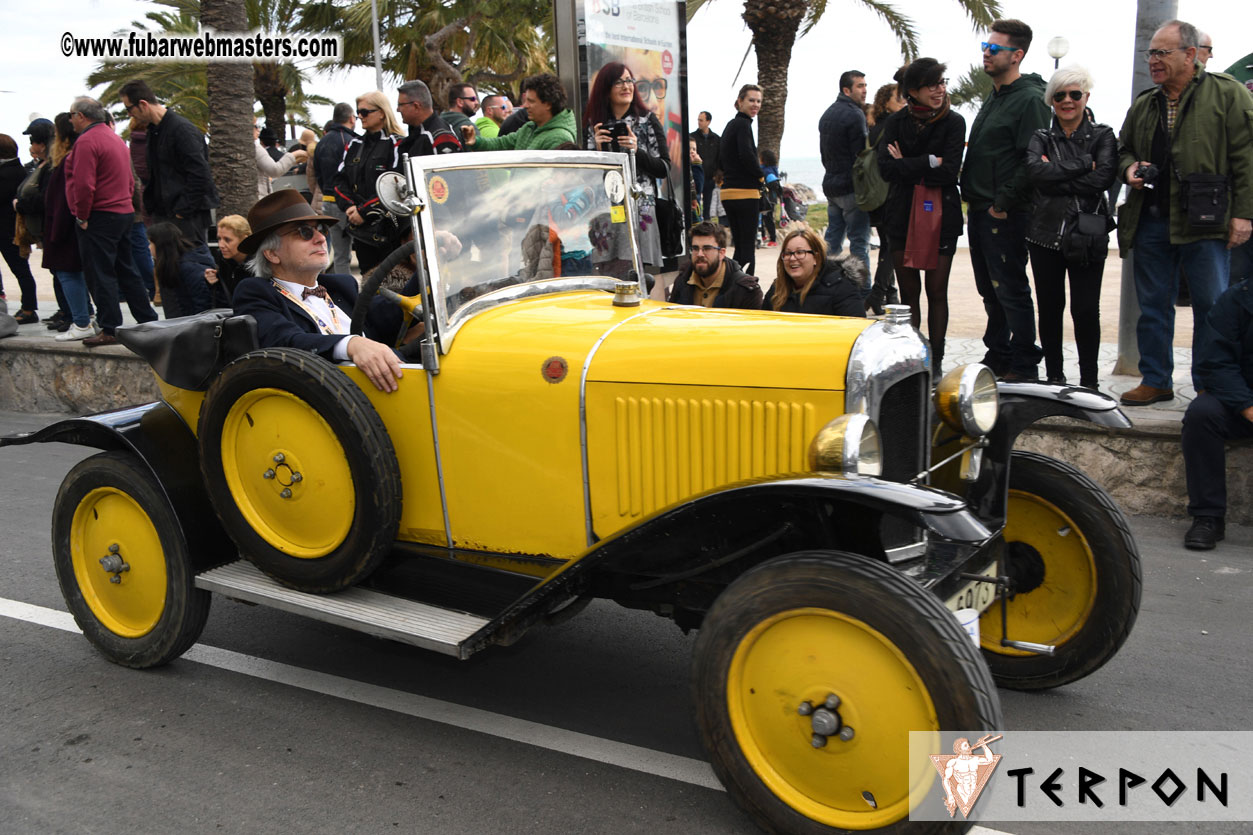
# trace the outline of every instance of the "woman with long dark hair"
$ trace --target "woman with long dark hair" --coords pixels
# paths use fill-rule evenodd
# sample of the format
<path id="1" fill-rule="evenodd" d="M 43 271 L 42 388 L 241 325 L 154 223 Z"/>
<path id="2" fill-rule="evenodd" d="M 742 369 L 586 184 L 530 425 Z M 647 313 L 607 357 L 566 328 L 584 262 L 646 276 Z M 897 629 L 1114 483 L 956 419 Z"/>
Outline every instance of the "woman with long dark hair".
<path id="1" fill-rule="evenodd" d="M 950 108 L 944 64 L 930 58 L 920 58 L 906 67 L 900 84 L 906 95 L 907 106 L 887 118 L 878 151 L 880 170 L 890 189 L 884 208 L 884 223 L 889 239 L 902 302 L 910 306 L 913 327 L 920 327 L 920 302 L 923 280 L 921 269 L 906 265 L 906 248 L 913 219 L 915 186 L 939 187 L 940 233 L 935 268 L 924 270 L 928 312 L 926 332 L 931 344 L 933 380 L 941 375 L 949 313 L 947 291 L 952 261 L 963 226 L 962 207 L 957 185 L 964 150 L 965 124 L 963 117 Z"/>
<path id="2" fill-rule="evenodd" d="M 863 262 L 849 253 L 842 253 L 834 259 L 827 259 L 825 241 L 807 225 L 789 231 L 783 240 L 776 269 L 776 277 L 770 297 L 764 298 L 762 308 L 768 310 L 857 317 L 864 316 L 864 306 L 857 288 L 864 283 L 867 271 Z"/>
<path id="3" fill-rule="evenodd" d="M 733 258 L 750 275 L 755 273 L 756 232 L 760 213 L 760 188 L 764 179 L 752 130 L 752 122 L 761 108 L 763 91 L 756 84 L 746 84 L 741 87 L 735 105 L 737 115 L 726 124 L 721 138 L 720 159 L 723 176 L 720 196 L 735 247 Z"/>
<path id="4" fill-rule="evenodd" d="M 44 192 L 44 226 L 42 267 L 52 273 L 59 284 L 71 319 L 71 326 L 55 338 L 59 341 L 77 341 L 97 335 L 100 331 L 93 320 L 93 309 L 78 245 L 75 221 L 68 204 L 64 163 L 73 146 L 76 135 L 68 113 L 59 113 L 54 120 L 54 137 L 49 156 L 50 166 Z"/>
<path id="5" fill-rule="evenodd" d="M 400 125 L 386 96 L 377 91 L 369 91 L 358 97 L 356 101 L 363 134 L 351 141 L 345 152 L 342 166 L 334 179 L 334 188 L 337 205 L 345 213 L 361 273 L 366 273 L 385 258 L 400 242 L 409 225 L 396 223 L 379 201 L 375 186 L 379 175 L 387 171 L 399 171 L 401 167 L 401 145 L 404 139 Z"/>
<path id="6" fill-rule="evenodd" d="M 879 252 L 870 292 L 865 300 L 866 308 L 878 315 L 884 314 L 884 305 L 898 303 L 899 299 L 895 283 L 894 265 L 892 261 L 891 241 L 883 224 L 883 206 L 869 212 L 871 222 L 879 239 Z M 877 91 L 867 119 L 869 128 L 868 139 L 869 147 L 873 149 L 878 147 L 889 116 L 903 108 L 907 104 L 899 91 L 899 85 L 894 82 L 881 86 Z"/>
<path id="7" fill-rule="evenodd" d="M 584 117 L 585 142 L 587 149 L 630 153 L 634 157 L 637 183 L 644 193 L 636 203 L 640 229 L 639 239 L 644 263 L 659 267 L 664 260 L 661 247 L 656 205 L 660 192 L 657 181 L 667 178 L 669 171 L 669 157 L 664 128 L 644 103 L 637 90 L 634 76 L 626 66 L 619 62 L 610 62 L 601 69 L 592 84 Z"/>
<path id="8" fill-rule="evenodd" d="M 163 292 L 163 309 L 167 319 L 190 315 L 211 309 L 211 293 L 206 280 L 206 270 L 215 268 L 213 257 L 205 243 L 188 239 L 174 223 L 160 222 L 148 228 L 149 247 L 154 261 L 154 272 Z"/>
<path id="9" fill-rule="evenodd" d="M 1071 315 L 1076 339 L 1081 387 L 1097 389 L 1100 334 L 1100 290 L 1107 252 L 1110 213 L 1106 193 L 1118 175 L 1117 143 L 1112 127 L 1096 123 L 1087 107 L 1093 81 L 1086 69 L 1069 66 L 1056 72 L 1046 86 L 1045 98 L 1056 114 L 1050 128 L 1037 130 L 1027 146 L 1027 172 L 1035 191 L 1027 239 L 1039 308 L 1039 328 L 1048 382 L 1065 383 L 1062 346 L 1062 318 L 1066 305 L 1066 279 L 1069 274 Z M 1086 233 L 1080 224 L 1081 212 L 1097 227 Z"/>

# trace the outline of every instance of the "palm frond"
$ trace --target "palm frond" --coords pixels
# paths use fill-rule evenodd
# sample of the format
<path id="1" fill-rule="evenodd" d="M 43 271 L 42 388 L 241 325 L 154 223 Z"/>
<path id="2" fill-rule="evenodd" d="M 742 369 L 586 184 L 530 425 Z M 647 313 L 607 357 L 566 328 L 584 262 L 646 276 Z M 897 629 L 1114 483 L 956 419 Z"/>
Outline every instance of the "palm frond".
<path id="1" fill-rule="evenodd" d="M 912 18 L 901 13 L 893 6 L 878 0 L 857 0 L 862 4 L 873 11 L 889 26 L 899 43 L 904 61 L 911 61 L 918 57 L 917 33 Z M 963 0 L 967 2 L 977 2 L 977 0 Z M 804 31 L 812 27 L 811 23 Z"/>

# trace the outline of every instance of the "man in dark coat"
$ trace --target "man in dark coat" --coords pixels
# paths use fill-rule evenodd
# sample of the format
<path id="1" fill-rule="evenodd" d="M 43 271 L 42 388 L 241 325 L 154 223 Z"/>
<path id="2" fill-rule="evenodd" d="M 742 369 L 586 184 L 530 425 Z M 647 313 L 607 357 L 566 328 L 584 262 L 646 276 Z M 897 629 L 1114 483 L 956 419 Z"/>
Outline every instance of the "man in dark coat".
<path id="1" fill-rule="evenodd" d="M 202 133 L 185 118 L 161 105 L 146 82 L 136 79 L 121 87 L 120 97 L 130 117 L 132 128 L 147 128 L 148 181 L 144 190 L 144 207 L 154 222 L 171 221 L 190 239 L 206 242 L 211 210 L 219 206 L 219 196 L 209 168 L 207 147 Z"/>
<path id="2" fill-rule="evenodd" d="M 1194 361 L 1199 393 L 1189 406 L 1183 420 L 1182 443 L 1189 499 L 1188 512 L 1194 520 L 1184 539 L 1185 548 L 1208 551 L 1224 538 L 1227 497 L 1225 441 L 1253 437 L 1253 282 L 1245 281 L 1230 288 L 1219 297 L 1210 310 Z"/>
<path id="3" fill-rule="evenodd" d="M 356 116 L 353 104 L 342 102 L 335 105 L 332 118 L 321 141 L 316 146 L 313 160 L 317 184 L 322 194 L 320 209 L 322 213 L 340 222 L 330 226 L 329 235 L 334 251 L 334 266 L 336 274 L 349 274 L 351 257 L 351 239 L 346 230 L 347 220 L 345 212 L 337 205 L 333 183 L 348 148 L 357 135 L 354 131 Z"/>
<path id="4" fill-rule="evenodd" d="M 715 176 L 720 169 L 720 152 L 721 136 L 711 130 L 712 115 L 707 111 L 701 111 L 698 116 L 698 129 L 690 134 L 689 138 L 696 142 L 697 152 L 702 161 L 701 166 L 703 180 L 697 184 L 701 194 L 702 220 L 710 220 L 710 203 L 715 184 Z"/>
<path id="5" fill-rule="evenodd" d="M 821 116 L 819 124 L 821 158 L 824 166 L 823 191 L 828 200 L 828 225 L 825 236 L 829 254 L 833 257 L 841 252 L 847 234 L 850 252 L 861 260 L 869 272 L 869 246 L 870 224 L 869 215 L 857 207 L 851 169 L 858 153 L 863 149 L 868 129 L 863 105 L 867 95 L 867 85 L 864 74 L 855 69 L 842 73 L 839 81 L 840 93 L 836 100 Z"/>
<path id="6" fill-rule="evenodd" d="M 253 232 L 238 248 L 252 257 L 249 264 L 254 276 L 242 280 L 234 292 L 233 305 L 236 314 L 251 314 L 256 320 L 261 347 L 290 347 L 312 351 L 333 362 L 349 361 L 355 364 L 381 392 L 395 391 L 402 372 L 400 358 L 391 347 L 368 337 L 349 334 L 352 312 L 358 298 L 358 287 L 352 276 L 322 274 L 329 265 L 328 245 L 323 229 L 336 221 L 315 213 L 297 192 L 286 188 L 260 199 L 249 212 L 248 220 Z M 384 333 L 388 323 L 380 315 L 377 330 Z"/>
<path id="7" fill-rule="evenodd" d="M 729 237 L 726 227 L 705 221 L 694 225 L 690 232 L 691 261 L 681 269 L 671 288 L 669 302 L 679 304 L 691 304 L 717 308 L 760 309 L 762 300 L 762 294 L 757 277 L 745 273 L 735 261 L 724 256 Z"/>

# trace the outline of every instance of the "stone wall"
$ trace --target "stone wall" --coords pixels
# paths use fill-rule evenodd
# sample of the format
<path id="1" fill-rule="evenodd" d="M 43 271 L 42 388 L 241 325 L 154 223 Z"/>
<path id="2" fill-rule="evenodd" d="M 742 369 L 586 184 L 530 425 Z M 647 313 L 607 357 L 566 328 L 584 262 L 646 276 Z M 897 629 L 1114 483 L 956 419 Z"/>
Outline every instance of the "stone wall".
<path id="1" fill-rule="evenodd" d="M 155 377 L 146 363 L 127 349 L 117 346 L 88 349 L 77 343 L 58 344 L 47 339 L 15 336 L 0 341 L 0 410 L 31 412 L 90 414 L 149 402 L 160 398 Z"/>

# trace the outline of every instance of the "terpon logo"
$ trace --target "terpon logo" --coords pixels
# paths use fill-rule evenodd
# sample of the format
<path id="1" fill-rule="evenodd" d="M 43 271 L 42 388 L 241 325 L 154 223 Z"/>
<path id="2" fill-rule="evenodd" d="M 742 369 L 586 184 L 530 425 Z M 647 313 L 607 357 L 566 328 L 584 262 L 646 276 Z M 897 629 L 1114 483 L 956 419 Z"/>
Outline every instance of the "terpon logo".
<path id="1" fill-rule="evenodd" d="M 993 753 L 989 744 L 1002 739 L 1002 734 L 982 736 L 972 746 L 967 738 L 961 737 L 954 741 L 952 755 L 929 754 L 931 761 L 940 775 L 945 794 L 945 806 L 951 818 L 959 807 L 964 817 L 969 819 L 972 808 L 998 765 L 1002 755 Z"/>

